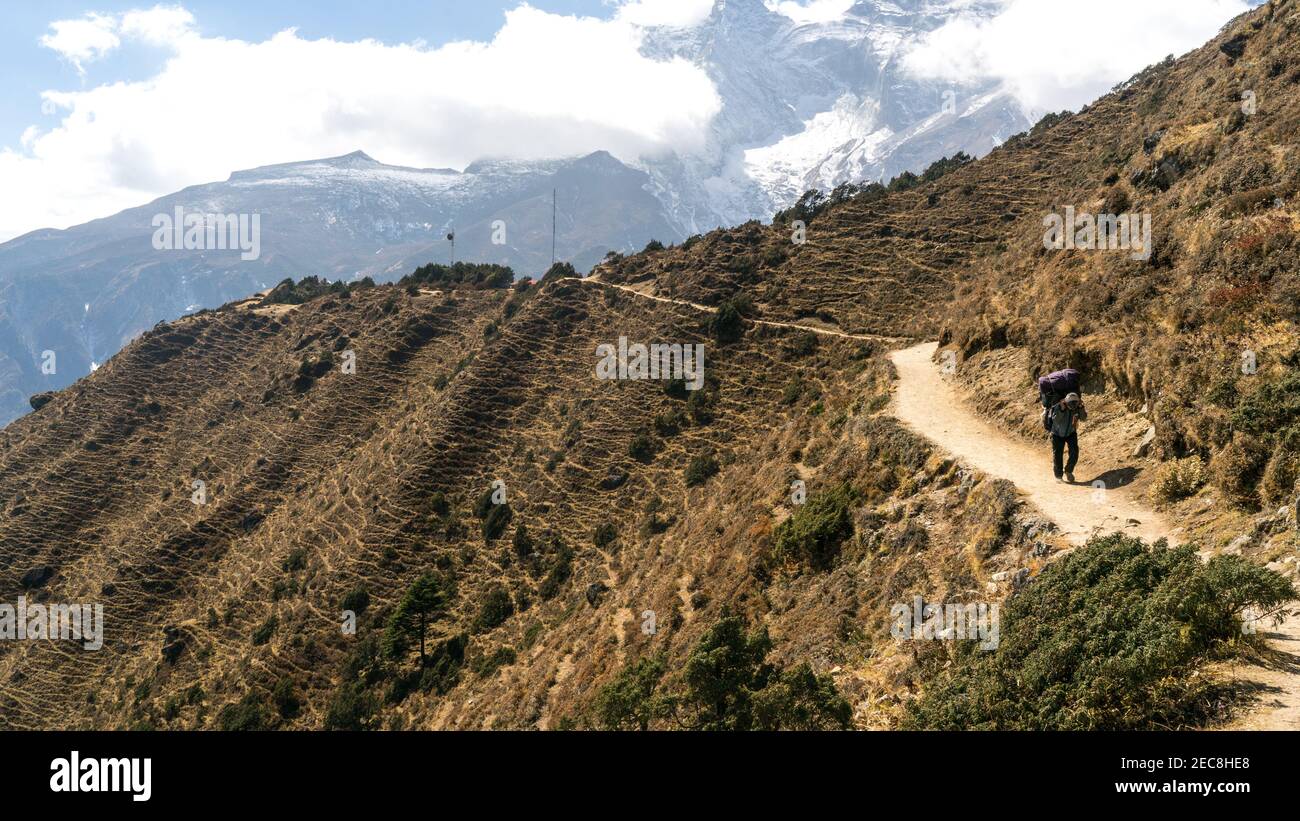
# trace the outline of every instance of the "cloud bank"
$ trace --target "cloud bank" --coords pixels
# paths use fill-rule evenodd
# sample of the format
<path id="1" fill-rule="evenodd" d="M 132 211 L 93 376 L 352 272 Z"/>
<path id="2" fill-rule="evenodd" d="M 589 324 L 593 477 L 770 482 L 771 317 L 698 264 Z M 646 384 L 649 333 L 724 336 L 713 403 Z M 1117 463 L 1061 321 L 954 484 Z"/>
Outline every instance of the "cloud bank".
<path id="1" fill-rule="evenodd" d="M 1037 0 L 1009 0 L 998 15 L 982 20 L 960 14 L 927 36 L 903 57 L 903 66 L 916 76 L 959 83 L 975 78 L 1001 80 L 1030 112 L 1075 110 L 1109 91 L 1114 85 L 1170 54 L 1180 55 L 1210 40 L 1228 20 L 1259 4 L 1259 0 L 1095 0 L 1068 12 L 1060 3 Z"/>
<path id="2" fill-rule="evenodd" d="M 611 20 L 555 15 L 522 5 L 506 13 L 503 26 L 490 42 L 455 42 L 440 47 L 305 39 L 290 29 L 261 42 L 203 36 L 192 14 L 180 7 L 160 7 L 116 16 L 94 14 L 54 23 L 42 43 L 81 70 L 108 53 L 143 43 L 171 50 L 165 65 L 147 81 L 106 83 L 85 90 L 44 92 L 44 103 L 61 122 L 51 128 L 29 127 L 18 149 L 0 149 L 0 241 L 39 227 L 65 227 L 112 213 L 193 184 L 226 178 L 232 170 L 343 154 L 360 149 L 385 162 L 420 167 L 460 167 L 485 156 L 527 158 L 569 156 L 604 149 L 625 159 L 700 146 L 721 101 L 704 71 L 682 60 L 654 61 L 639 54 L 642 36 L 636 8 L 623 7 Z"/>

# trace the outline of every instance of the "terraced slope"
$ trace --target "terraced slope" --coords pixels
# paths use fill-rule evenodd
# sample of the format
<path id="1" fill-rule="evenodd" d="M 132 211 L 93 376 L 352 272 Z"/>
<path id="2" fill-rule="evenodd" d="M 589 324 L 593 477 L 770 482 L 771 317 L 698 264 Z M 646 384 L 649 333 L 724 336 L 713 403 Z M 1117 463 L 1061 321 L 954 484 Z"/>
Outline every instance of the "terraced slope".
<path id="1" fill-rule="evenodd" d="M 0 601 L 102 601 L 107 643 L 96 653 L 62 642 L 0 642 L 0 725 L 7 727 L 592 727 L 591 702 L 626 662 L 660 653 L 679 671 L 697 639 L 726 612 L 769 629 L 777 662 L 809 662 L 851 701 L 857 726 L 887 726 L 948 657 L 940 642 L 917 648 L 891 638 L 889 609 L 900 601 L 998 601 L 1034 578 L 1069 541 L 1018 498 L 1013 485 L 959 466 L 887 414 L 894 374 L 885 354 L 898 337 L 958 342 L 962 378 L 1019 360 L 1020 375 L 974 385 L 1006 411 L 988 417 L 1014 427 L 1023 398 L 1015 387 L 1061 352 L 1022 320 L 1033 296 L 1001 271 L 1064 273 L 1041 250 L 1042 216 L 1119 168 L 1150 172 L 1132 112 L 1183 116 L 1196 86 L 1254 67 L 1286 79 L 1297 20 L 1294 0 L 1253 12 L 1200 52 L 1148 72 L 1080 114 L 1048 122 L 978 161 L 911 190 L 839 202 L 810 217 L 807 243 L 791 243 L 791 226 L 744 225 L 673 248 L 606 262 L 593 283 L 556 279 L 526 293 L 387 286 L 319 297 L 296 307 L 245 301 L 154 329 L 100 369 L 0 433 Z M 706 344 L 706 387 L 694 395 L 662 382 L 598 380 L 596 349 L 619 340 Z M 456 584 L 428 637 L 430 663 L 419 667 L 413 650 L 382 655 L 383 628 L 413 581 L 431 571 Z M 1177 254 L 1158 251 L 1147 268 L 1113 261 L 1069 284 L 1070 300 L 1088 300 L 1112 287 L 1179 289 Z M 1125 429 L 1139 422 L 1130 368 L 1101 365 L 1089 389 Z M 1224 530 L 1250 526 L 1277 545 L 1286 519 L 1248 522 L 1200 497 L 1187 529 L 1225 541 Z M 1114 342 L 1136 351 L 1167 326 L 1164 313 L 1140 312 L 1106 326 Z M 1200 202 L 1175 184 L 1165 204 L 1193 216 Z M 1232 259 L 1227 240 L 1203 246 L 1215 266 Z M 797 482 L 831 510 L 796 502 Z M 700 310 L 727 302 L 751 321 Z M 356 634 L 344 631 L 345 609 L 359 615 Z M 1020 358 L 986 359 L 1021 342 Z M 1061 346 L 1079 339 L 1059 323 Z M 493 482 L 509 507 L 492 506 Z"/>
<path id="2" fill-rule="evenodd" d="M 507 313 L 501 291 L 409 292 L 393 286 L 325 297 L 297 306 L 262 306 L 254 299 L 158 328 L 34 414 L 7 429 L 0 440 L 0 534 L 5 566 L 0 594 L 6 600 L 103 602 L 106 646 L 95 653 L 56 643 L 5 643 L 0 648 L 0 719 L 9 727 L 215 726 L 219 708 L 253 693 L 264 700 L 281 679 L 293 681 L 305 703 L 297 723 L 319 727 L 360 640 L 380 632 L 386 612 L 419 572 L 435 567 L 455 574 L 459 595 L 439 634 L 473 633 L 457 695 L 403 706 L 404 720 L 423 726 L 536 726 L 590 698 L 592 681 L 612 670 L 648 610 L 662 614 L 659 640 L 682 646 L 708 622 L 692 616 L 753 595 L 752 555 L 723 559 L 703 525 L 726 511 L 724 477 L 688 490 L 682 472 L 696 456 L 715 455 L 726 478 L 770 462 L 766 486 L 746 488 L 769 504 L 789 493 L 792 451 L 845 426 L 800 397 L 821 394 L 848 414 L 850 377 L 874 394 L 887 392 L 887 376 L 868 342 L 830 338 L 810 341 L 785 328 L 756 328 L 731 346 L 708 343 L 706 401 L 671 398 L 659 382 L 605 382 L 594 377 L 596 344 L 629 339 L 706 341 L 701 312 L 579 283 L 555 283 Z M 502 480 L 513 519 L 501 538 L 485 539 L 471 508 L 493 480 Z M 495 630 L 475 626 L 483 599 L 498 585 L 507 591 L 517 614 Z M 510 683 L 470 673 L 508 645 L 522 660 Z M 344 596 L 361 588 L 372 598 L 356 637 L 340 631 Z M 724 516 L 716 527 L 750 532 L 760 518 Z M 630 443 L 644 434 L 657 452 L 640 460 L 629 455 Z M 597 545 L 594 530 L 608 522 L 617 537 Z M 27 571 L 44 568 L 49 579 L 24 588 Z M 520 550 L 513 535 L 522 524 L 533 545 Z M 697 579 L 712 575 L 719 586 L 702 592 Z M 439 493 L 450 501 L 451 513 L 437 513 Z M 355 354 L 355 374 L 343 372 L 349 353 Z"/>

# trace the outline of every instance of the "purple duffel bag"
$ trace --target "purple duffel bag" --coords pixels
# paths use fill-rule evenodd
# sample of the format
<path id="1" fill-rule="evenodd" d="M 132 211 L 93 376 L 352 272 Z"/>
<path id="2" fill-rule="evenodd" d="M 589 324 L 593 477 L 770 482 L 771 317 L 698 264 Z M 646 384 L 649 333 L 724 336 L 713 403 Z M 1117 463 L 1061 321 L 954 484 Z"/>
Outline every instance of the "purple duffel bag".
<path id="1" fill-rule="evenodd" d="M 1070 368 L 1066 368 L 1038 378 L 1037 383 L 1044 405 L 1049 404 L 1049 400 L 1058 401 L 1070 393 L 1081 393 L 1079 386 L 1079 374 L 1077 370 Z"/>

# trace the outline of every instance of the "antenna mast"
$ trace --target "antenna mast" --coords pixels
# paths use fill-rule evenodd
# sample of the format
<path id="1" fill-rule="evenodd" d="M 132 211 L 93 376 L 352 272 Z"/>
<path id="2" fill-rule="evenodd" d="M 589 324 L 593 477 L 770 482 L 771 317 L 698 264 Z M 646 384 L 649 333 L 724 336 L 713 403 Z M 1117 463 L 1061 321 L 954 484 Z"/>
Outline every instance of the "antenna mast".
<path id="1" fill-rule="evenodd" d="M 555 187 L 553 190 L 553 194 L 552 247 L 552 265 L 554 265 L 556 261 L 556 196 L 557 196 Z"/>

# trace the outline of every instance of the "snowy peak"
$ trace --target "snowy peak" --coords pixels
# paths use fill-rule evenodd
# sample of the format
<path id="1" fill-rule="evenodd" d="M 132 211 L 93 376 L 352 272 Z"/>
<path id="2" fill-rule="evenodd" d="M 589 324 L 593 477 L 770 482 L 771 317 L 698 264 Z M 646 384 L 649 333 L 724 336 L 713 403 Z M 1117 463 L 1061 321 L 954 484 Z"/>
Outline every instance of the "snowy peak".
<path id="1" fill-rule="evenodd" d="M 694 28 L 656 27 L 646 30 L 641 51 L 653 60 L 685 59 L 707 72 L 723 102 L 703 148 L 691 154 L 642 160 L 670 217 L 684 234 L 770 216 L 812 187 L 831 188 L 843 182 L 887 179 L 905 170 L 919 171 L 934 160 L 962 151 L 978 157 L 1029 124 L 1015 102 L 986 83 L 949 88 L 907 75 L 898 58 L 924 35 L 957 16 L 989 17 L 1001 7 L 995 0 L 862 0 L 835 19 L 793 19 L 762 0 L 716 0 L 709 16 Z"/>

